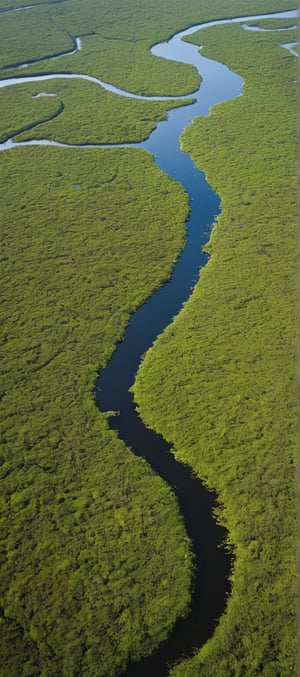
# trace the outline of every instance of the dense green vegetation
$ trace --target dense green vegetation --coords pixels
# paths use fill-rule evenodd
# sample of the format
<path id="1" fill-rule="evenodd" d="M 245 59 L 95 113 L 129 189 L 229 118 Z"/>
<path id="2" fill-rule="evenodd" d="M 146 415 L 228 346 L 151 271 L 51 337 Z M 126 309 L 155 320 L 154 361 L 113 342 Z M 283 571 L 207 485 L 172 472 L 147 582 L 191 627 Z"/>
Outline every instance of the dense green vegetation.
<path id="1" fill-rule="evenodd" d="M 198 86 L 199 77 L 193 67 L 155 57 L 150 54 L 149 47 L 153 44 L 167 38 L 179 29 L 206 20 L 228 16 L 245 15 L 249 13 L 274 11 L 281 9 L 294 9 L 295 3 L 291 0 L 254 0 L 229 0 L 224 13 L 224 0 L 213 0 L 208 4 L 202 0 L 172 0 L 162 3 L 158 0 L 143 1 L 129 0 L 121 3 L 117 0 L 87 0 L 83 6 L 81 0 L 68 0 L 64 2 L 30 10 L 25 19 L 26 11 L 3 17 L 7 23 L 3 37 L 10 33 L 14 36 L 3 52 L 1 66 L 7 66 L 22 61 L 25 53 L 27 59 L 40 58 L 49 55 L 50 35 L 53 40 L 52 54 L 71 49 L 70 36 L 82 36 L 82 50 L 75 55 L 61 58 L 51 64 L 42 62 L 26 69 L 26 73 L 57 72 L 73 72 L 89 74 L 127 90 L 148 94 L 178 95 L 191 92 Z M 11 70 L 4 70 L 4 76 L 11 74 Z M 40 15 L 46 23 L 41 25 Z M 58 34 L 52 35 L 55 27 Z M 35 26 L 37 34 L 34 38 Z"/>
<path id="2" fill-rule="evenodd" d="M 189 543 L 172 493 L 141 459 L 136 459 L 111 430 L 94 406 L 94 386 L 97 370 L 105 365 L 124 329 L 130 313 L 167 277 L 183 243 L 187 201 L 182 189 L 162 175 L 147 154 L 137 150 L 79 150 L 32 147 L 15 149 L 0 155 L 1 184 L 3 372 L 1 384 L 2 405 L 1 490 L 1 596 L 0 607 L 1 677 L 21 675 L 108 676 L 120 673 L 128 660 L 149 653 L 169 631 L 178 615 L 184 615 L 188 609 L 192 561 Z M 148 93 L 177 94 L 191 91 L 199 79 L 192 68 L 149 56 L 148 47 L 186 25 L 224 15 L 223 0 L 200 1 L 158 0 L 117 2 L 68 0 L 32 10 L 1 15 L 1 76 L 64 70 L 84 72 L 125 88 Z M 35 129 L 17 138 L 46 137 L 71 143 L 118 142 L 142 139 L 171 106 L 169 102 L 124 101 L 87 82 L 55 80 L 1 89 L 1 140 L 35 125 Z M 290 0 L 248 0 L 232 0 L 226 3 L 226 16 L 294 7 Z M 5 67 L 71 49 L 73 36 L 84 36 L 82 53 L 24 69 Z M 208 164 L 214 135 L 221 134 L 224 144 L 232 122 L 228 108 L 228 121 L 212 116 L 209 149 L 203 139 L 203 158 Z M 254 571 L 240 546 L 235 574 L 234 620 L 242 607 L 237 575 L 244 565 L 250 580 Z M 288 472 L 278 481 L 266 468 L 266 484 L 281 490 L 289 515 Z M 287 299 L 290 281 L 288 254 L 275 263 L 280 286 L 284 260 Z M 293 196 L 284 134 L 280 146 L 293 206 Z M 259 266 L 270 265 L 269 239 L 260 244 Z M 291 332 L 290 310 L 286 304 L 282 340 Z M 262 418 L 267 420 L 267 406 L 273 396 L 261 394 Z M 216 317 L 216 302 L 209 291 L 209 266 L 203 278 Z M 286 425 L 293 419 L 293 401 L 286 400 Z M 189 402 L 191 412 L 198 407 L 198 383 Z M 232 478 L 221 455 L 222 483 Z M 198 148 L 198 127 L 192 126 L 191 146 Z M 225 515 L 237 550 L 236 525 Z M 197 428 L 193 467 L 199 472 Z M 246 44 L 272 45 L 251 35 Z M 278 247 L 284 255 L 288 242 L 285 231 Z M 198 340 L 198 310 L 194 317 L 194 342 Z M 280 98 L 286 93 L 285 80 L 294 77 L 284 72 Z M 171 368 L 171 394 L 179 378 Z M 235 155 L 241 146 L 232 146 L 231 164 L 236 168 Z M 31 98 L 40 92 L 55 93 L 56 97 Z M 294 59 L 282 50 L 286 66 L 291 67 Z M 287 379 L 293 360 L 285 353 Z M 275 402 L 283 387 L 280 369 Z M 230 502 L 223 490 L 222 499 L 230 516 Z M 269 215 L 281 218 L 275 202 Z M 282 209 L 284 183 L 277 188 Z M 256 463 L 253 455 L 243 462 L 245 467 Z M 243 212 L 238 193 L 232 202 Z M 228 644 L 219 644 L 227 661 Z M 248 643 L 248 625 L 240 627 Z M 199 672 L 198 662 L 190 667 L 193 675 Z M 274 147 L 270 148 L 268 162 L 274 161 Z M 217 166 L 210 171 L 216 186 Z M 223 287 L 215 278 L 220 300 Z M 221 489 L 215 473 L 211 483 Z M 201 461 L 201 473 L 206 477 L 206 465 Z M 280 583 L 274 592 L 282 599 Z M 286 548 L 287 567 L 292 553 Z M 292 634 L 286 623 L 287 643 Z M 279 461 L 274 446 L 274 467 Z M 248 170 L 245 192 L 250 189 Z M 231 624 L 225 626 L 235 638 Z M 192 433 L 193 415 L 188 422 Z"/>
<path id="3" fill-rule="evenodd" d="M 54 21 L 49 20 L 49 6 L 33 8 L 29 11 L 23 11 L 1 15 L 0 32 L 1 45 L 0 68 L 3 69 L 3 77 L 6 77 L 5 68 L 43 56 L 49 56 L 63 52 L 72 50 L 73 46 L 73 41 L 71 36 L 64 30 L 59 28 Z M 21 71 L 21 75 L 24 75 L 24 71 Z"/>
<path id="4" fill-rule="evenodd" d="M 1 110 L 0 133 L 0 142 L 3 142 L 15 134 L 20 130 L 27 128 L 34 127 L 44 121 L 50 120 L 53 117 L 61 113 L 62 103 L 58 96 L 32 98 L 32 94 L 37 94 L 39 90 L 31 85 L 28 84 L 24 85 L 18 85 L 18 87 L 7 87 L 1 91 Z M 14 115 L 12 117 L 12 111 L 14 111 Z"/>
<path id="5" fill-rule="evenodd" d="M 288 677 L 296 674 L 296 550 L 295 539 L 296 357 L 296 188 L 295 165 L 296 133 L 296 59 L 278 45 L 296 38 L 291 32 L 261 33 L 247 32 L 237 25 L 202 30 L 193 40 L 204 46 L 203 52 L 225 63 L 244 76 L 244 96 L 214 108 L 209 117 L 195 120 L 183 135 L 182 146 L 206 172 L 208 179 L 222 198 L 222 213 L 214 227 L 207 249 L 210 259 L 192 296 L 174 322 L 158 340 L 141 365 L 135 385 L 135 394 L 143 419 L 174 444 L 176 455 L 187 463 L 217 491 L 222 506 L 217 515 L 229 530 L 229 541 L 235 552 L 232 595 L 215 635 L 192 660 L 186 661 L 171 672 L 174 677 L 258 675 Z"/>
<path id="6" fill-rule="evenodd" d="M 5 617 L 1 619 L 1 675 L 112 674 L 125 663 L 129 655 L 136 658 L 151 650 L 166 634 L 178 614 L 184 614 L 189 600 L 191 557 L 173 494 L 141 459 L 136 459 L 108 428 L 105 418 L 98 414 L 92 399 L 97 368 L 104 365 L 121 335 L 129 314 L 168 274 L 183 240 L 183 223 L 188 209 L 181 189 L 158 171 L 152 159 L 143 151 L 82 151 L 35 148 L 1 154 L 2 254 L 2 312 L 5 365 L 1 389 L 3 405 L 1 471 L 2 483 L 1 566 L 1 596 Z"/>
<path id="7" fill-rule="evenodd" d="M 2 112 L 1 117 L 0 142 L 14 136 L 16 141 L 45 138 L 66 143 L 86 144 L 117 143 L 123 140 L 130 142 L 141 141 L 149 135 L 159 120 L 165 119 L 167 110 L 183 104 L 183 100 L 173 101 L 147 101 L 123 98 L 105 90 L 96 84 L 85 80 L 56 79 L 38 83 L 19 84 L 15 87 L 4 88 L 1 93 Z M 56 94 L 54 96 L 42 96 L 34 99 L 38 93 Z M 16 108 L 16 115 L 11 116 L 11 111 Z"/>
<path id="8" fill-rule="evenodd" d="M 297 23 L 295 19 L 275 18 L 265 18 L 267 19 L 251 20 L 245 23 L 250 27 L 256 27 L 260 28 L 264 30 L 269 30 L 273 31 L 279 29 L 290 29 L 295 28 Z M 289 36 L 289 34 L 284 34 L 283 36 L 284 38 Z"/>

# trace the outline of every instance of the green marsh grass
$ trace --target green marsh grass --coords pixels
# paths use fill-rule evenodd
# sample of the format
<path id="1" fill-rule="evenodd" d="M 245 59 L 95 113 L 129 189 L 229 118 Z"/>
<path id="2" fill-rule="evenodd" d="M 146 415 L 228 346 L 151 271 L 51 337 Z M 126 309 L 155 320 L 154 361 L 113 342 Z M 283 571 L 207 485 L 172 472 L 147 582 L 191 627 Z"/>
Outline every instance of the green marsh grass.
<path id="1" fill-rule="evenodd" d="M 144 420 L 174 444 L 177 457 L 187 463 L 216 490 L 221 504 L 216 516 L 228 528 L 229 544 L 235 555 L 232 592 L 227 609 L 213 637 L 193 659 L 184 662 L 172 671 L 174 677 L 245 675 L 291 676 L 296 674 L 296 513 L 295 509 L 296 389 L 296 59 L 278 45 L 287 41 L 288 32 L 262 33 L 247 32 L 237 25 L 204 30 L 192 39 L 204 46 L 203 53 L 225 63 L 244 77 L 244 96 L 213 108 L 209 118 L 196 119 L 182 136 L 182 146 L 206 173 L 208 179 L 222 199 L 222 210 L 206 248 L 210 259 L 191 298 L 174 322 L 157 341 L 141 365 L 134 389 L 140 412 Z"/>
<path id="2" fill-rule="evenodd" d="M 190 548 L 172 491 L 110 431 L 106 418 L 97 412 L 94 402 L 95 375 L 107 362 L 133 310 L 167 278 L 184 242 L 184 222 L 189 210 L 183 190 L 161 174 L 148 154 L 135 150 L 80 150 L 35 147 L 14 149 L 0 155 L 1 189 L 3 365 L 1 392 L 3 407 L 1 461 L 1 673 L 3 677 L 21 675 L 117 675 L 128 662 L 152 651 L 189 607 L 192 560 Z M 192 300 L 174 327 L 174 344 L 170 344 L 170 332 L 158 343 L 161 355 L 166 340 L 165 369 L 157 359 L 165 388 L 156 395 L 161 408 L 154 421 L 176 444 L 176 450 L 219 491 L 224 507 L 221 514 L 237 552 L 233 597 L 215 637 L 195 660 L 182 668 L 184 675 L 211 674 L 238 674 L 253 664 L 256 675 L 262 660 L 266 674 L 292 675 L 294 603 L 293 585 L 286 591 L 285 575 L 292 581 L 294 558 L 293 467 L 288 460 L 294 437 L 294 213 L 293 134 L 294 58 L 274 47 L 274 37 L 245 36 L 235 27 L 230 37 L 248 46 L 256 46 L 242 73 L 254 78 L 258 55 L 264 60 L 264 107 L 258 79 L 239 101 L 227 104 L 188 130 L 183 142 L 222 196 L 223 212 L 211 240 L 212 259 Z M 61 70 L 85 72 L 129 90 L 155 94 L 182 94 L 196 87 L 199 79 L 193 68 L 150 57 L 148 47 L 190 24 L 222 16 L 224 2 L 130 1 L 126 3 L 70 0 L 1 17 L 2 77 Z M 1 139 L 35 124 L 22 138 L 41 135 L 77 144 L 89 140 L 126 141 L 146 137 L 154 123 L 165 115 L 170 103 L 122 102 L 81 82 L 77 90 L 68 82 L 56 81 L 1 90 Z M 226 15 L 294 8 L 291 0 L 233 0 L 226 5 Z M 75 35 L 83 38 L 83 50 L 77 55 L 21 69 L 4 66 L 69 50 Z M 157 391 L 157 381 L 149 371 L 148 358 L 136 386 L 141 408 L 151 420 L 145 380 Z M 212 50 L 218 56 L 234 68 L 242 67 L 240 48 L 234 63 L 232 44 L 224 31 Z M 242 369 L 236 372 L 239 387 L 233 397 L 231 370 L 241 363 Z M 261 149 L 258 140 L 265 127 L 273 130 Z M 263 191 L 255 201 L 257 166 Z M 41 91 L 56 93 L 57 97 L 30 98 Z M 169 346 L 178 357 L 178 370 L 170 359 Z M 245 167 L 247 142 L 254 155 Z M 173 397 L 165 402 L 167 380 Z M 187 336 L 192 351 L 184 355 Z M 281 180 L 274 185 L 273 166 Z M 290 110 L 291 133 L 285 131 Z M 266 439 L 271 458 L 262 451 Z M 222 268 L 212 275 L 218 258 Z M 65 111 L 57 115 L 61 102 Z"/>

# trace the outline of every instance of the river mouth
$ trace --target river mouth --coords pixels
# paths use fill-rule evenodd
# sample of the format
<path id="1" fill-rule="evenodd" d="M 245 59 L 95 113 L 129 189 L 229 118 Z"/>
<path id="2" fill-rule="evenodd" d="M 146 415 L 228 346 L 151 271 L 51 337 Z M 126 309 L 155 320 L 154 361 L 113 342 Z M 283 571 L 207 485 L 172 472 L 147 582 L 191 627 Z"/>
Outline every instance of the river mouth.
<path id="1" fill-rule="evenodd" d="M 199 55 L 197 47 L 184 43 L 185 57 L 178 53 L 178 44 L 182 37 L 201 27 L 197 26 L 176 36 L 168 43 L 153 48 L 153 53 L 158 54 L 160 47 L 166 59 L 166 44 L 174 49 L 179 60 L 198 59 L 194 64 L 204 77 L 194 103 L 184 108 L 171 111 L 166 122 L 160 123 L 147 141 L 132 146 L 145 149 L 153 154 L 159 167 L 183 185 L 190 196 L 190 214 L 187 224 L 187 245 L 175 266 L 171 280 L 157 292 L 132 316 L 123 339 L 96 384 L 96 401 L 101 411 L 115 411 L 119 414 L 110 418 L 110 425 L 135 453 L 144 457 L 158 474 L 173 487 L 193 545 L 196 573 L 193 584 L 194 588 L 190 614 L 185 620 L 177 622 L 170 636 L 153 655 L 135 664 L 129 665 L 125 673 L 127 677 L 155 674 L 162 677 L 168 673 L 168 665 L 184 655 L 190 655 L 210 637 L 225 607 L 230 588 L 229 579 L 232 559 L 220 546 L 226 537 L 224 529 L 217 525 L 213 515 L 213 509 L 216 504 L 216 496 L 207 490 L 188 468 L 176 461 L 169 445 L 160 437 L 143 425 L 136 412 L 132 396 L 129 390 L 143 354 L 179 311 L 183 303 L 188 299 L 199 276 L 199 271 L 206 263 L 207 259 L 201 250 L 208 239 L 210 230 L 220 209 L 219 199 L 208 185 L 202 172 L 196 169 L 189 157 L 180 150 L 179 138 L 183 130 L 195 115 L 207 115 L 212 105 L 240 95 L 242 91 L 242 80 L 224 66 Z M 262 16 L 292 16 L 292 13 L 276 13 Z M 258 18 L 259 16 L 238 18 L 235 22 Z M 38 142 L 32 141 L 14 145 L 31 145 Z M 29 77 L 18 79 L 24 81 L 35 81 Z M 228 23 L 229 20 L 207 24 Z M 48 78 L 40 75 L 38 82 Z"/>

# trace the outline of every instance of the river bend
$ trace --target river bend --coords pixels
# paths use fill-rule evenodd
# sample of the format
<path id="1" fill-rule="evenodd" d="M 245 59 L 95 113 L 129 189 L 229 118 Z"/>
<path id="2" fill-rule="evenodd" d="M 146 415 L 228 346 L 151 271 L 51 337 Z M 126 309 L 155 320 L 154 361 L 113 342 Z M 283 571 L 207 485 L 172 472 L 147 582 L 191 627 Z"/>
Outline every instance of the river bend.
<path id="1" fill-rule="evenodd" d="M 152 655 L 135 664 L 130 664 L 125 673 L 126 677 L 153 677 L 165 677 L 168 673 L 168 665 L 182 656 L 191 654 L 208 639 L 224 609 L 229 588 L 230 557 L 219 546 L 226 533 L 213 519 L 212 512 L 216 498 L 213 493 L 206 490 L 199 479 L 193 476 L 189 469 L 175 460 L 168 444 L 158 435 L 144 426 L 137 414 L 129 388 L 132 384 L 142 356 L 178 312 L 191 293 L 206 259 L 201 249 L 209 237 L 209 232 L 220 209 L 219 199 L 206 182 L 204 174 L 196 169 L 190 157 L 180 149 L 179 137 L 194 116 L 207 115 L 211 106 L 242 94 L 242 79 L 222 64 L 202 56 L 197 46 L 183 42 L 182 38 L 204 27 L 269 17 L 296 18 L 296 11 L 215 21 L 194 26 L 174 35 L 169 42 L 154 45 L 151 50 L 154 55 L 194 65 L 203 78 L 198 92 L 192 92 L 193 103 L 170 111 L 167 120 L 159 123 L 146 141 L 138 144 L 103 144 L 83 145 L 74 147 L 141 147 L 153 154 L 158 165 L 163 171 L 182 184 L 190 197 L 190 212 L 187 224 L 187 244 L 176 264 L 171 279 L 148 300 L 131 318 L 123 338 L 96 384 L 96 401 L 101 411 L 118 411 L 109 424 L 135 453 L 144 457 L 151 465 L 174 489 L 195 554 L 196 571 L 190 615 L 183 621 L 178 621 L 169 637 Z M 143 97 L 121 90 L 88 75 L 53 73 L 43 76 L 25 76 L 0 81 L 0 87 L 14 86 L 22 82 L 39 82 L 56 78 L 84 78 L 118 95 L 151 100 L 169 100 L 173 97 Z M 0 145 L 0 150 L 8 150 L 13 147 L 39 144 L 66 147 L 72 145 L 47 140 L 15 141 L 11 138 Z M 73 54 L 82 47 L 80 39 L 74 38 Z M 46 61 L 58 59 L 58 55 Z"/>

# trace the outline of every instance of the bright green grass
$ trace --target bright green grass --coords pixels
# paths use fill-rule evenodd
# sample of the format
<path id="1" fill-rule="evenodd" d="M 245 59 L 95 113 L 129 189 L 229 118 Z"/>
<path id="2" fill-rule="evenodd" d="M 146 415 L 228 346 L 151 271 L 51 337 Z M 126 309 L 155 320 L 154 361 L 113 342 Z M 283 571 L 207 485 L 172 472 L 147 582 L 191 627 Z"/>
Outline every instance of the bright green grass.
<path id="1" fill-rule="evenodd" d="M 211 257 L 191 298 L 174 322 L 157 341 L 140 368 L 135 385 L 135 395 L 143 419 L 174 444 L 176 456 L 186 462 L 217 491 L 221 505 L 218 515 L 229 531 L 229 540 L 235 555 L 232 592 L 227 609 L 214 636 L 196 657 L 173 670 L 174 677 L 258 675 L 288 677 L 295 675 L 296 638 L 295 498 L 296 398 L 296 188 L 295 165 L 296 133 L 296 60 L 276 44 L 293 40 L 292 33 L 249 33 L 234 25 L 199 32 L 199 44 L 204 44 L 204 53 L 224 62 L 244 76 L 245 84 L 243 96 L 213 109 L 210 117 L 196 120 L 183 136 L 182 143 L 222 198 L 222 213 L 214 227 L 207 250 Z"/>

